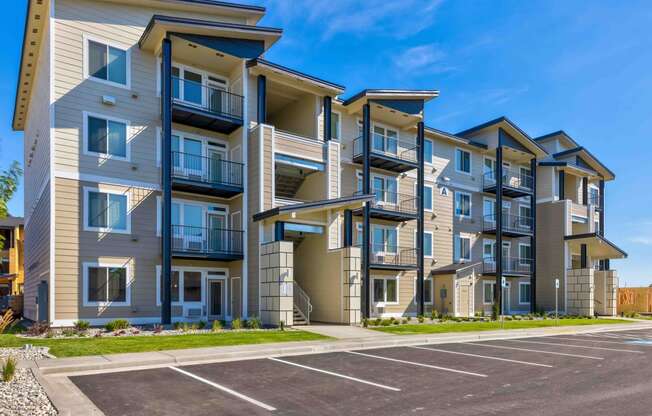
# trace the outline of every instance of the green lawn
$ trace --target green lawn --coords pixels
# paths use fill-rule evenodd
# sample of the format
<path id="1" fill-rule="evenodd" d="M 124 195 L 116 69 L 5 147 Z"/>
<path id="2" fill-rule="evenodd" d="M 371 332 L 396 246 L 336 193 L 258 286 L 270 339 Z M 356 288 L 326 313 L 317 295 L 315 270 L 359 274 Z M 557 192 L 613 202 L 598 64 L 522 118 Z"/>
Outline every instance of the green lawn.
<path id="1" fill-rule="evenodd" d="M 141 336 L 57 339 L 29 339 L 21 338 L 11 334 L 0 335 L 0 347 L 19 347 L 27 343 L 37 346 L 45 346 L 50 347 L 50 353 L 58 357 L 69 357 L 93 355 L 153 351 L 196 348 L 282 342 L 324 340 L 330 338 L 320 335 L 302 331 L 290 331 L 271 330 L 267 331 L 239 332 L 227 332 L 211 334 L 194 334 L 161 336 Z"/>
<path id="2" fill-rule="evenodd" d="M 411 324 L 383 327 L 378 327 L 370 328 L 379 331 L 402 335 L 460 332 L 482 331 L 495 330 L 501 329 L 501 322 L 492 321 L 490 322 L 455 322 L 424 324 Z M 521 329 L 536 328 L 556 326 L 556 321 L 552 319 L 546 320 L 536 320 L 504 321 L 504 329 Z M 625 324 L 632 321 L 614 319 L 583 319 L 559 319 L 559 326 L 589 325 L 604 324 Z"/>

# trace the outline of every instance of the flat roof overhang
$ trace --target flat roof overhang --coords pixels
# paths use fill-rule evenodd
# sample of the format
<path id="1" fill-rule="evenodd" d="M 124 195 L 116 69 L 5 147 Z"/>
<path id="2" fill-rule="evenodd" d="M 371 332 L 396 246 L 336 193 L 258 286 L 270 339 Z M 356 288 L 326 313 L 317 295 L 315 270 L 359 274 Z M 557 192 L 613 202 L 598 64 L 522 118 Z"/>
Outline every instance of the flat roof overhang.
<path id="1" fill-rule="evenodd" d="M 485 130 L 497 129 L 501 128 L 521 146 L 537 158 L 545 158 L 549 153 L 542 147 L 524 131 L 508 118 L 503 116 L 457 133 L 454 135 L 465 137 L 471 137 Z M 524 154 L 523 149 L 518 149 L 519 146 L 512 146 L 508 143 L 503 142 L 503 147 L 510 150 L 519 151 Z"/>
<path id="2" fill-rule="evenodd" d="M 240 4 L 218 0 L 101 0 L 112 3 L 124 3 L 132 5 L 141 5 L 147 7 L 160 8 L 164 7 L 166 9 L 184 12 L 196 12 L 209 14 L 217 16 L 229 16 L 239 18 L 246 18 L 248 22 L 257 23 L 265 15 L 266 7 L 252 5 Z M 164 2 L 164 6 L 160 5 Z"/>
<path id="3" fill-rule="evenodd" d="M 375 120 L 381 120 L 400 127 L 408 126 L 423 119 L 423 108 L 425 103 L 439 96 L 439 91 L 435 90 L 420 90 L 366 89 L 348 99 L 337 103 L 339 105 L 350 114 L 361 114 L 364 105 L 369 103 L 372 107 L 372 118 Z"/>
<path id="4" fill-rule="evenodd" d="M 572 156 L 579 156 L 586 163 L 606 181 L 610 181 L 615 179 L 615 174 L 609 169 L 592 154 L 587 150 L 583 147 L 575 148 L 553 154 L 553 157 L 558 160 L 564 162 L 560 159 Z"/>
<path id="5" fill-rule="evenodd" d="M 473 263 L 455 263 L 445 266 L 439 268 L 431 271 L 430 274 L 431 276 L 448 275 L 455 274 L 460 271 L 475 267 L 481 264 L 481 262 L 475 262 Z"/>
<path id="6" fill-rule="evenodd" d="M 601 178 L 600 174 L 594 170 L 585 168 L 569 162 L 565 161 L 546 161 L 542 162 L 539 162 L 539 166 L 544 166 L 557 167 L 558 169 L 580 177 L 587 177 L 590 179 L 594 179 Z"/>
<path id="7" fill-rule="evenodd" d="M 265 75 L 269 80 L 294 87 L 308 92 L 332 96 L 340 95 L 346 87 L 281 65 L 260 58 L 256 58 L 247 62 L 247 67 L 249 68 L 252 75 Z"/>
<path id="8" fill-rule="evenodd" d="M 282 36 L 282 30 L 277 28 L 266 27 L 232 23 L 220 22 L 160 15 L 154 15 L 148 24 L 138 43 L 140 48 L 153 53 L 157 52 L 163 39 L 169 34 L 204 36 L 211 38 L 225 38 L 258 41 L 263 41 L 263 52 L 269 49 Z"/>
<path id="9" fill-rule="evenodd" d="M 339 210 L 360 208 L 366 201 L 371 201 L 376 197 L 373 195 L 355 195 L 357 196 L 344 197 L 332 199 L 308 202 L 277 207 L 258 213 L 253 216 L 253 221 L 256 222 L 263 220 L 274 219 L 278 220 L 295 219 L 298 214 L 306 214 L 318 212 L 323 212 L 329 210 Z"/>
<path id="10" fill-rule="evenodd" d="M 425 126 L 424 130 L 426 138 L 438 138 L 450 141 L 456 144 L 460 144 L 465 145 L 472 146 L 479 149 L 486 150 L 489 148 L 486 144 L 481 143 L 459 136 L 436 129 L 431 127 Z"/>
<path id="11" fill-rule="evenodd" d="M 570 248 L 579 251 L 582 244 L 586 244 L 588 249 L 589 256 L 594 260 L 613 259 L 622 259 L 627 258 L 628 254 L 610 241 L 596 233 L 586 233 L 567 236 L 564 238 L 569 244 Z"/>

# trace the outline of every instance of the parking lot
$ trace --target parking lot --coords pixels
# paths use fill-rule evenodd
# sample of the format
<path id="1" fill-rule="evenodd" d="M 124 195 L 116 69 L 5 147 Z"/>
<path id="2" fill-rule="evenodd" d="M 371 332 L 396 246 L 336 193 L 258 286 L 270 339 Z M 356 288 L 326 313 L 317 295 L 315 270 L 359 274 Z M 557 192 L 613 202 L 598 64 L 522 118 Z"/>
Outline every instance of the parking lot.
<path id="1" fill-rule="evenodd" d="M 652 329 L 517 339 L 370 349 L 309 355 L 281 357 L 75 376 L 69 379 L 106 415 L 269 415 L 368 415 L 410 415 L 417 414 L 476 415 L 481 414 L 580 415 L 616 414 L 652 415 Z"/>

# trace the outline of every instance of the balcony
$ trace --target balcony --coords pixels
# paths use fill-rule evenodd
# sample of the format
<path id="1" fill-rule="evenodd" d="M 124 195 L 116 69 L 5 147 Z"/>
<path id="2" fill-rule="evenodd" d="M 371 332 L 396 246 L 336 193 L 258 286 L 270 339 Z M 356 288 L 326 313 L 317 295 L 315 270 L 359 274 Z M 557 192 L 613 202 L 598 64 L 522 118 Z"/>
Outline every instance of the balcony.
<path id="1" fill-rule="evenodd" d="M 502 215 L 502 235 L 509 237 L 524 237 L 533 235 L 533 218 L 531 217 L 512 215 L 504 213 Z M 483 219 L 483 232 L 489 234 L 496 234 L 497 230 L 496 219 L 497 219 L 495 214 L 488 215 L 485 215 Z"/>
<path id="2" fill-rule="evenodd" d="M 230 134 L 243 125 L 243 97 L 214 87 L 172 76 L 173 89 L 172 118 L 173 122 L 226 134 Z"/>
<path id="3" fill-rule="evenodd" d="M 506 168 L 503 168 L 502 180 L 503 190 L 503 195 L 512 198 L 528 196 L 532 195 L 534 184 L 534 180 L 533 176 L 522 173 L 518 171 Z M 483 176 L 483 192 L 496 194 L 497 190 L 496 171 L 485 172 Z"/>
<path id="4" fill-rule="evenodd" d="M 402 247 L 371 244 L 370 261 L 370 269 L 391 270 L 417 270 L 417 248 L 412 248 Z"/>
<path id="5" fill-rule="evenodd" d="M 228 261 L 241 260 L 244 258 L 243 249 L 243 238 L 244 232 L 239 230 L 208 228 L 190 226 L 172 225 L 172 255 L 176 258 L 201 259 L 221 261 Z"/>
<path id="6" fill-rule="evenodd" d="M 531 270 L 532 259 L 519 257 L 503 257 L 502 263 L 503 269 L 503 276 L 516 277 L 530 276 Z M 494 257 L 485 257 L 483 260 L 483 275 L 496 275 L 496 265 Z"/>
<path id="7" fill-rule="evenodd" d="M 244 165 L 241 163 L 224 160 L 217 158 L 177 152 L 172 152 L 172 189 L 180 191 L 198 193 L 221 197 L 231 197 L 243 192 L 243 175 Z"/>
<path id="8" fill-rule="evenodd" d="M 382 169 L 397 173 L 401 173 L 418 168 L 418 146 L 413 142 L 407 142 L 373 133 L 372 138 L 370 157 L 370 166 L 375 168 Z M 353 140 L 353 162 L 363 164 L 363 141 L 361 136 Z"/>
<path id="9" fill-rule="evenodd" d="M 399 193 L 378 189 L 372 191 L 375 196 L 374 200 L 370 202 L 370 214 L 371 218 L 402 222 L 416 219 L 418 215 L 418 197 L 413 195 Z M 363 215 L 363 207 L 354 211 L 353 214 L 359 216 Z M 360 191 L 355 194 L 362 194 Z"/>

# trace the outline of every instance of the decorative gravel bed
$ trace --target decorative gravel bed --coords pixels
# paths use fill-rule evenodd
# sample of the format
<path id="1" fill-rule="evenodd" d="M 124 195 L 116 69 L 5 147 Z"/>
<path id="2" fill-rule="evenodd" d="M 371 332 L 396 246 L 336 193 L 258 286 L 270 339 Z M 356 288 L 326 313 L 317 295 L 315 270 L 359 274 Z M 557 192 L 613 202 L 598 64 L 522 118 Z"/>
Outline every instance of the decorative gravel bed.
<path id="1" fill-rule="evenodd" d="M 12 356 L 18 360 L 37 360 L 51 358 L 51 357 L 48 353 L 49 347 L 34 347 L 28 348 L 22 347 L 24 348 L 0 348 L 0 359 L 4 359 L 9 356 Z"/>
<path id="2" fill-rule="evenodd" d="M 58 413 L 48 398 L 43 389 L 29 369 L 17 369 L 13 380 L 7 383 L 0 381 L 0 416 L 26 416 L 57 415 Z"/>

